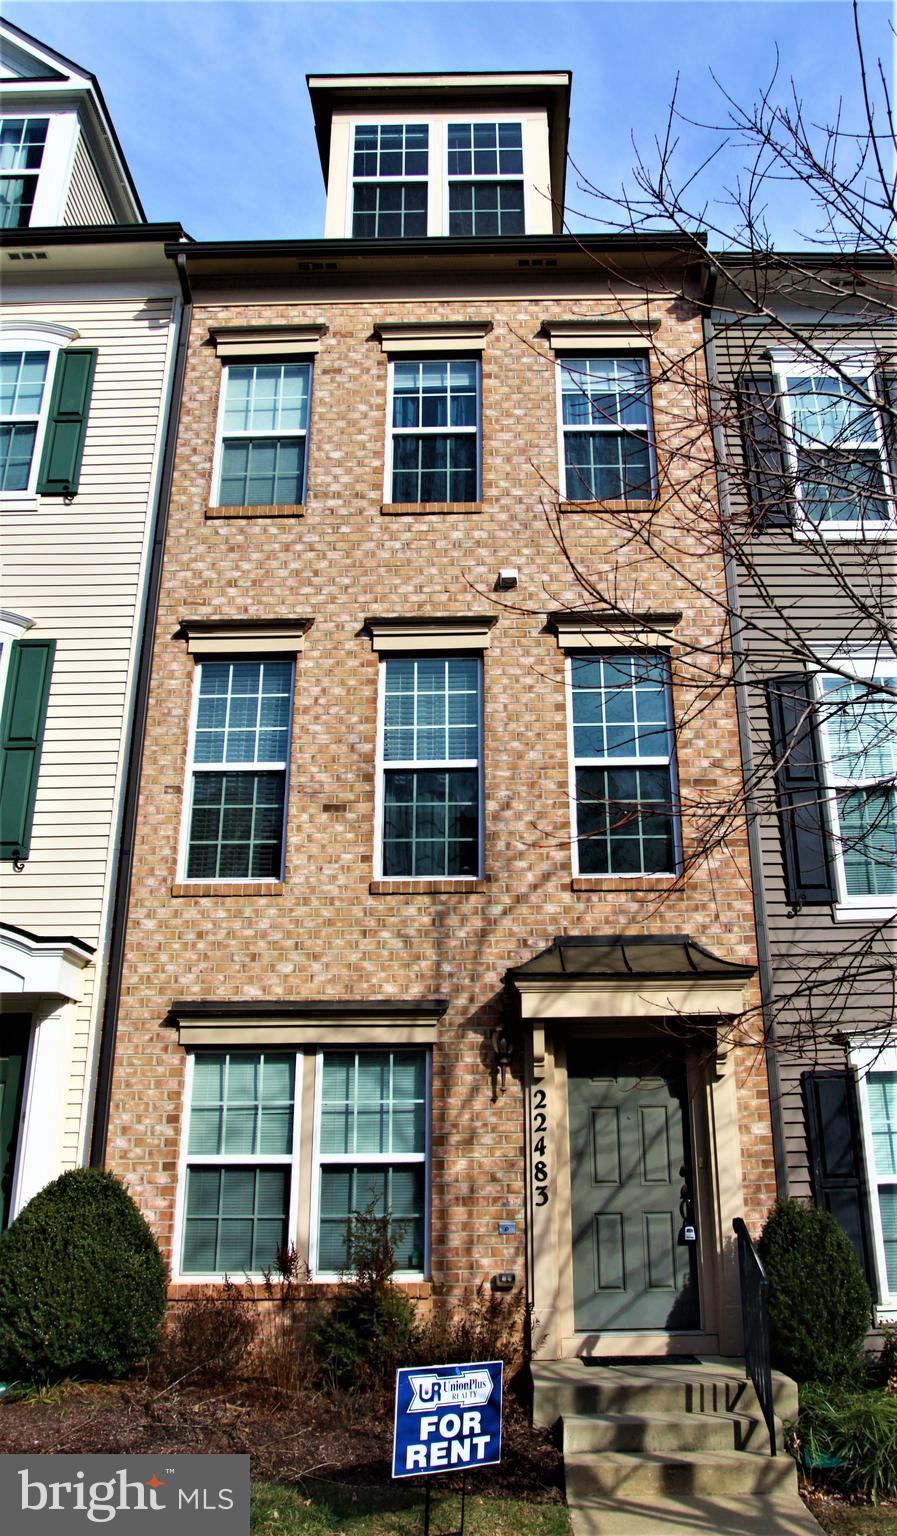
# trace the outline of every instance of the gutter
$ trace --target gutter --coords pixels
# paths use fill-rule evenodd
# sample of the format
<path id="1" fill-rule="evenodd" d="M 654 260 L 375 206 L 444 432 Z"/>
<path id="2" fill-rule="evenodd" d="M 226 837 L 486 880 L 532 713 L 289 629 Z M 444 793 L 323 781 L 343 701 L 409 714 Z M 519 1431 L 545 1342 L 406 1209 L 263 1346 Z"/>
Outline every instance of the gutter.
<path id="1" fill-rule="evenodd" d="M 177 436 L 193 306 L 184 253 L 182 249 L 170 253 L 175 261 L 183 303 L 177 341 L 155 527 L 149 565 L 146 604 L 131 729 L 131 742 L 126 773 L 122 827 L 111 921 L 111 932 L 100 1036 L 89 1163 L 93 1167 L 104 1167 L 122 978 L 125 940 L 130 897 L 136 817 L 144 751 L 145 731 L 163 559 L 164 555 Z"/>
<path id="2" fill-rule="evenodd" d="M 751 791 L 746 791 L 746 801 L 751 881 L 764 1029 L 764 1045 L 772 1123 L 772 1133 L 777 1195 L 782 1199 L 788 1195 L 787 1163 L 774 1007 L 774 989 L 769 938 L 764 896 L 762 851 L 756 801 Z M 744 784 L 750 784 L 753 766 L 747 686 L 744 675 L 745 649 L 736 568 L 728 546 L 723 553 L 734 669 L 736 710 Z M 725 440 L 718 417 L 719 403 L 712 323 L 709 318 L 716 284 L 714 273 L 704 300 L 707 306 L 703 325 L 711 408 L 715 419 L 712 431 L 717 470 L 716 476 L 722 516 L 725 522 L 730 512 Z"/>

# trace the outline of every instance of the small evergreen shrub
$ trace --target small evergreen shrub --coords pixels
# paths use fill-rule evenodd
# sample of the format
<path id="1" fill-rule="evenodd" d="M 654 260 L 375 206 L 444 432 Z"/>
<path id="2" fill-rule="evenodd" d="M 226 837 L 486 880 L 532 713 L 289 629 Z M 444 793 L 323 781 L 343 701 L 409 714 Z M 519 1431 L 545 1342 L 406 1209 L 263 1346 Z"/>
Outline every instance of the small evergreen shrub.
<path id="1" fill-rule="evenodd" d="M 812 1383 L 801 1388 L 799 1417 L 789 1434 L 789 1447 L 802 1467 L 805 1477 L 843 1494 L 862 1497 L 875 1501 L 897 1497 L 897 1398 L 881 1389 L 854 1392 Z"/>
<path id="2" fill-rule="evenodd" d="M 166 1304 L 167 1272 L 155 1238 L 123 1184 L 112 1175 L 93 1168 L 69 1171 L 40 1191 L 0 1237 L 0 1370 L 6 1377 L 43 1382 L 67 1375 L 100 1377 L 124 1375 L 154 1349 Z"/>
<path id="3" fill-rule="evenodd" d="M 320 1378 L 329 1385 L 344 1388 L 358 1385 L 389 1386 L 396 1368 L 413 1360 L 417 1330 L 414 1303 L 393 1281 L 395 1257 L 389 1218 L 378 1214 L 372 1206 L 353 1217 L 349 1233 L 350 1271 L 334 1297 L 323 1305 L 311 1331 L 311 1346 Z"/>
<path id="4" fill-rule="evenodd" d="M 846 1383 L 861 1380 L 864 1364 L 863 1341 L 870 1322 L 871 1298 L 859 1263 L 845 1234 L 830 1214 L 814 1206 L 792 1199 L 778 1201 L 770 1212 L 758 1245 L 769 1279 L 770 1340 L 773 1366 L 800 1382 Z"/>
<path id="5" fill-rule="evenodd" d="M 435 1302 L 431 1316 L 419 1327 L 415 1341 L 415 1363 L 461 1363 L 467 1361 L 502 1360 L 509 1371 L 517 1369 L 523 1362 L 526 1352 L 527 1310 L 524 1294 L 520 1291 L 504 1294 L 493 1291 L 486 1282 L 482 1282 L 460 1303 Z"/>

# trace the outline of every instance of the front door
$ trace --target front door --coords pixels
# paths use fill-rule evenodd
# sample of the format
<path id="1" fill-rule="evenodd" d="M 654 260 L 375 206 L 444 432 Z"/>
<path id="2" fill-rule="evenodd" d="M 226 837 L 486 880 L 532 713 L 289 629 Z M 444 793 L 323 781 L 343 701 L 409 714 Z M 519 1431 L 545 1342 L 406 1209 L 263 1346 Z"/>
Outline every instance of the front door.
<path id="1" fill-rule="evenodd" d="M 8 1225 L 18 1142 L 18 1132 L 22 1091 L 31 1019 L 29 1015 L 7 1015 L 0 1025 L 0 1229 Z"/>
<path id="2" fill-rule="evenodd" d="M 693 1224 L 685 1062 L 671 1039 L 569 1042 L 568 1070 L 573 1240 L 574 1325 L 577 1331 L 694 1330 L 699 1326 L 696 1253 Z"/>

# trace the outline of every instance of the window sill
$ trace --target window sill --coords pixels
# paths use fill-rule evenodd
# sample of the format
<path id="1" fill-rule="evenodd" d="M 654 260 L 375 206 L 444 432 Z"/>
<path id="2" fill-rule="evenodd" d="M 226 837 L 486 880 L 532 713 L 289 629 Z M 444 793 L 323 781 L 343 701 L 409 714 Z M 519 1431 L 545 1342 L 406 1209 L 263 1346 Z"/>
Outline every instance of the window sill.
<path id="1" fill-rule="evenodd" d="M 634 875 L 630 876 L 612 875 L 573 876 L 569 886 L 573 892 L 619 891 L 621 887 L 630 891 L 653 891 L 667 887 L 674 883 L 679 877 L 674 874 L 659 874 L 655 875 Z"/>
<path id="2" fill-rule="evenodd" d="M 370 881 L 369 890 L 370 894 L 383 895 L 451 894 L 467 894 L 485 892 L 485 881 L 481 879 L 465 878 L 460 877 L 451 879 L 440 878 L 424 879 L 378 879 Z"/>
<path id="3" fill-rule="evenodd" d="M 649 513 L 658 510 L 661 504 L 657 497 L 647 499 L 619 499 L 574 501 L 561 499 L 559 503 L 559 510 L 563 513 L 630 512 L 638 512 Z"/>
<path id="4" fill-rule="evenodd" d="M 833 916 L 835 923 L 860 923 L 868 926 L 884 923 L 897 918 L 897 904 L 893 901 L 875 905 L 851 906 L 846 904 L 833 906 Z"/>
<path id="5" fill-rule="evenodd" d="M 299 518 L 305 515 L 305 504 L 256 504 L 241 506 L 208 506 L 205 515 L 207 520 L 214 519 L 259 518 Z"/>
<path id="6" fill-rule="evenodd" d="M 39 498 L 36 494 L 0 492 L 0 510 L 34 511 L 38 509 L 39 503 Z"/>
<path id="7" fill-rule="evenodd" d="M 482 513 L 482 502 L 428 502 L 426 503 L 382 503 L 380 509 L 382 516 L 462 515 Z"/>
<path id="8" fill-rule="evenodd" d="M 280 896 L 284 889 L 284 882 L 280 881 L 196 881 L 174 882 L 169 890 L 172 897 L 210 897 Z"/>

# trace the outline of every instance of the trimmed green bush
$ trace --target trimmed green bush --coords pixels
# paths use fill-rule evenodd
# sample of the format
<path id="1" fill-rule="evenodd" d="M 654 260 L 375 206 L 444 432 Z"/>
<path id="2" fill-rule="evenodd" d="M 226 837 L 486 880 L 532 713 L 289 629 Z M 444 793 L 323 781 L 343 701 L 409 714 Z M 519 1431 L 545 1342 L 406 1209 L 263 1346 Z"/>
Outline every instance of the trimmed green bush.
<path id="1" fill-rule="evenodd" d="M 93 1169 L 78 1169 L 66 1173 L 39 1192 L 0 1237 L 0 1371 L 8 1378 L 42 1382 L 64 1376 L 101 1377 L 124 1375 L 154 1349 L 166 1304 L 167 1272 L 155 1238 L 123 1184 L 111 1174 Z"/>
<path id="2" fill-rule="evenodd" d="M 769 1279 L 770 1340 L 773 1366 L 801 1382 L 845 1383 L 859 1380 L 864 1367 L 863 1342 L 870 1323 L 871 1297 L 858 1261 L 845 1234 L 828 1212 L 793 1199 L 779 1201 L 771 1210 L 758 1245 Z"/>
<path id="3" fill-rule="evenodd" d="M 808 1384 L 801 1389 L 799 1418 L 789 1434 L 789 1447 L 802 1465 L 806 1477 L 844 1494 L 861 1496 L 875 1501 L 897 1497 L 897 1398 L 880 1389 L 854 1392 L 818 1384 Z"/>

